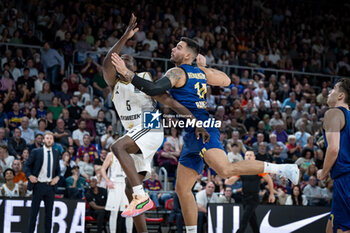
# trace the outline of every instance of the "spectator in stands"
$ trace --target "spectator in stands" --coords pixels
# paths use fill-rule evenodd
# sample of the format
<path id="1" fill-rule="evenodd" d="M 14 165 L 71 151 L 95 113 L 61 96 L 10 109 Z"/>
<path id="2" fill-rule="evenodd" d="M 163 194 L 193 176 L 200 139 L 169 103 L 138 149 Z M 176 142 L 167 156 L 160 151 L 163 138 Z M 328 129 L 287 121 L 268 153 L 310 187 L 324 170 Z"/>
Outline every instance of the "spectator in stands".
<path id="1" fill-rule="evenodd" d="M 295 92 L 291 92 L 289 95 L 289 98 L 286 98 L 283 103 L 282 105 L 282 109 L 284 109 L 287 105 L 291 107 L 294 110 L 296 106 L 296 104 L 299 102 L 296 100 L 296 96 Z"/>
<path id="2" fill-rule="evenodd" d="M 228 157 L 228 159 L 231 163 L 243 160 L 243 158 L 240 152 L 240 149 L 237 143 L 232 143 L 231 145 L 229 144 L 227 145 L 230 145 L 230 150 L 229 151 L 227 155 Z"/>
<path id="3" fill-rule="evenodd" d="M 37 115 L 38 119 L 43 118 L 45 118 L 47 113 L 47 111 L 45 109 L 45 105 L 44 101 L 38 101 L 38 106 L 39 108 L 37 110 Z"/>
<path id="4" fill-rule="evenodd" d="M 78 88 L 78 93 L 79 99 L 78 106 L 83 107 L 84 107 L 90 104 L 91 102 L 91 98 L 92 98 L 89 93 L 88 87 L 88 83 L 86 82 L 84 83 L 79 83 Z"/>
<path id="5" fill-rule="evenodd" d="M 215 186 L 214 186 L 213 182 L 209 182 L 206 186 L 204 190 L 199 191 L 196 195 L 196 199 L 198 211 L 198 220 L 197 224 L 198 228 L 198 233 L 202 233 L 204 229 L 203 228 L 204 222 L 205 224 L 205 219 L 207 219 L 208 208 L 208 204 L 211 203 L 218 203 L 219 199 L 216 193 L 214 193 Z"/>
<path id="6" fill-rule="evenodd" d="M 0 128 L 0 146 L 2 145 L 6 145 L 6 146 L 8 145 L 8 141 L 6 137 L 6 132 L 5 128 L 1 127 Z"/>
<path id="7" fill-rule="evenodd" d="M 9 70 L 4 70 L 3 73 L 1 80 L 0 79 L 1 86 L 0 90 L 10 92 L 12 90 L 16 90 L 16 87 L 15 82 L 12 76 L 12 75 Z"/>
<path id="8" fill-rule="evenodd" d="M 20 109 L 19 102 L 14 102 L 12 107 L 13 111 L 8 113 L 9 126 L 10 130 L 12 130 L 20 126 L 21 120 L 21 119 L 24 115 Z"/>
<path id="9" fill-rule="evenodd" d="M 270 143 L 268 144 L 268 148 L 269 154 L 278 154 L 281 159 L 284 160 L 288 158 L 288 157 L 287 153 L 288 149 L 282 142 L 278 142 L 277 140 L 277 136 L 275 134 L 271 134 L 270 137 Z"/>
<path id="10" fill-rule="evenodd" d="M 84 188 L 88 185 L 84 177 L 80 176 L 79 167 L 80 166 L 73 166 L 71 170 L 72 174 L 72 175 L 66 178 L 66 184 L 67 194 L 67 198 L 78 199 L 82 198 L 83 196 L 83 192 Z"/>
<path id="11" fill-rule="evenodd" d="M 16 81 L 17 89 L 17 90 L 21 90 L 23 86 L 26 86 L 28 90 L 28 95 L 31 96 L 34 92 L 34 81 L 32 77 L 30 77 L 29 72 L 30 72 L 29 68 L 24 68 L 23 72 L 23 76 L 21 76 L 19 77 L 17 83 Z"/>
<path id="12" fill-rule="evenodd" d="M 238 131 L 234 131 L 233 133 L 232 131 L 232 138 L 227 141 L 227 142 L 233 144 L 231 143 L 235 143 L 239 146 L 240 150 L 240 153 L 243 153 L 243 155 L 246 151 L 246 149 L 241 139 L 239 139 L 239 135 L 240 136 Z"/>
<path id="13" fill-rule="evenodd" d="M 28 118 L 29 118 L 28 123 L 28 127 L 35 132 L 38 128 L 38 124 L 37 111 L 35 107 L 32 107 L 30 110 Z"/>
<path id="14" fill-rule="evenodd" d="M 92 216 L 96 219 L 98 232 L 102 232 L 104 219 L 107 214 L 105 207 L 107 199 L 107 190 L 103 188 L 98 187 L 97 184 L 97 178 L 93 176 L 90 182 L 90 188 L 87 190 L 86 195 L 86 201 L 89 203 L 90 209 L 87 210 L 87 216 Z"/>
<path id="15" fill-rule="evenodd" d="M 105 115 L 103 110 L 99 110 L 97 114 L 97 118 L 94 122 L 96 131 L 96 135 L 95 142 L 100 143 L 101 140 L 100 140 L 102 136 L 106 134 L 108 125 L 108 123 L 105 119 Z M 113 132 L 113 127 L 112 130 Z M 104 147 L 103 145 L 102 147 Z"/>
<path id="16" fill-rule="evenodd" d="M 90 161 L 90 156 L 88 152 L 84 152 L 82 157 L 79 159 L 77 163 L 80 169 L 81 175 L 83 177 L 88 180 L 93 176 L 94 172 L 94 168 L 91 159 Z"/>
<path id="17" fill-rule="evenodd" d="M 53 120 L 57 120 L 61 114 L 63 107 L 61 105 L 59 98 L 57 96 L 53 96 L 52 99 L 51 104 L 48 108 L 48 112 L 52 112 L 53 116 Z"/>
<path id="18" fill-rule="evenodd" d="M 69 116 L 69 117 L 75 119 L 73 120 L 78 120 L 80 118 L 82 110 L 80 106 L 77 105 L 79 100 L 79 97 L 76 95 L 74 95 L 71 100 L 70 106 L 68 106 Z"/>
<path id="19" fill-rule="evenodd" d="M 34 142 L 34 131 L 32 129 L 28 128 L 29 125 L 29 121 L 28 117 L 24 116 L 25 117 L 21 118 L 21 126 L 19 128 L 21 131 L 21 135 L 24 140 L 25 140 L 27 145 L 33 144 Z"/>
<path id="20" fill-rule="evenodd" d="M 301 168 L 305 170 L 307 170 L 308 166 L 311 166 L 309 165 L 314 164 L 313 158 L 314 154 L 313 150 L 312 150 L 308 148 L 304 148 L 301 153 L 301 157 L 297 159 L 295 163 Z"/>
<path id="21" fill-rule="evenodd" d="M 81 119 L 78 125 L 78 129 L 74 130 L 72 134 L 72 138 L 74 142 L 75 146 L 79 147 L 84 144 L 83 139 L 84 135 L 90 135 L 88 131 L 85 130 L 86 126 L 86 121 Z"/>
<path id="22" fill-rule="evenodd" d="M 93 77 L 92 82 L 93 91 L 94 95 L 101 97 L 102 97 L 105 99 L 106 99 L 109 92 L 110 92 L 108 87 L 103 77 L 102 69 L 99 65 L 99 67 L 97 67 L 98 73 Z"/>
<path id="23" fill-rule="evenodd" d="M 164 141 L 163 147 L 158 153 L 158 164 L 166 169 L 169 176 L 169 174 L 173 176 L 175 173 L 177 167 L 178 161 L 179 155 L 180 157 L 180 152 L 176 152 L 172 147 L 170 143 L 166 141 L 165 143 Z"/>
<path id="24" fill-rule="evenodd" d="M 289 135 L 288 138 L 287 148 L 288 150 L 288 158 L 294 160 L 292 161 L 296 161 L 301 155 L 301 148 L 296 142 L 296 137 L 293 135 Z"/>
<path id="25" fill-rule="evenodd" d="M 2 167 L 2 171 L 3 171 L 8 168 L 11 168 L 14 160 L 15 159 L 14 156 L 8 154 L 7 150 L 7 146 L 5 145 L 1 145 L 0 148 L 0 166 Z"/>
<path id="26" fill-rule="evenodd" d="M 68 151 L 64 151 L 62 154 L 62 157 L 59 162 L 60 162 L 60 177 L 66 178 L 71 176 L 72 174 L 72 169 L 75 165 L 75 162 L 71 160 L 71 157 Z"/>
<path id="27" fill-rule="evenodd" d="M 26 147 L 22 152 L 20 158 L 23 165 L 29 157 L 30 153 L 29 148 Z"/>
<path id="28" fill-rule="evenodd" d="M 98 112 L 101 110 L 100 103 L 100 99 L 98 97 L 94 97 L 93 100 L 92 104 L 85 107 L 85 109 L 88 114 L 90 118 L 90 119 L 95 120 L 97 119 Z"/>
<path id="29" fill-rule="evenodd" d="M 88 84 L 92 83 L 92 80 L 94 76 L 98 73 L 97 67 L 101 66 L 95 62 L 92 58 L 91 56 L 87 56 L 87 57 L 84 64 L 82 65 L 81 74 L 83 78 L 84 78 L 87 83 Z"/>
<path id="30" fill-rule="evenodd" d="M 64 75 L 64 68 L 65 66 L 64 59 L 55 49 L 51 49 L 50 46 L 49 42 L 44 42 L 43 47 L 41 51 L 41 60 L 44 66 L 44 72 L 46 73 L 46 77 L 49 84 L 53 86 L 54 90 L 58 87 L 60 82 L 59 75 Z M 51 100 L 52 96 L 50 99 Z M 48 106 L 50 105 L 45 105 Z"/>
<path id="31" fill-rule="evenodd" d="M 96 158 L 97 160 L 99 156 L 98 155 L 96 148 L 92 143 L 91 145 L 91 137 L 87 134 L 86 133 L 83 137 L 83 143 L 78 149 L 77 156 L 75 159 L 76 162 L 83 160 L 83 156 L 85 156 L 85 153 L 88 153 L 89 157 L 91 163 L 93 163 Z M 81 170 L 82 172 L 82 168 L 79 166 Z"/>
<path id="32" fill-rule="evenodd" d="M 281 125 L 284 126 L 284 122 L 282 118 L 281 113 L 276 111 L 275 113 L 274 111 L 274 114 L 269 123 L 273 130 L 274 129 L 275 129 L 277 125 Z"/>
<path id="33" fill-rule="evenodd" d="M 113 127 L 112 125 L 108 125 L 105 133 L 101 138 L 100 140 L 101 142 L 101 147 L 105 149 L 109 150 L 110 147 L 113 143 L 115 141 L 113 135 L 114 137 L 115 133 L 113 129 Z"/>
<path id="34" fill-rule="evenodd" d="M 284 126 L 282 125 L 277 125 L 276 124 L 275 129 L 272 133 L 276 135 L 277 137 L 277 141 L 279 141 L 283 143 L 284 144 L 286 143 L 288 139 L 288 135 L 284 129 Z"/>
<path id="35" fill-rule="evenodd" d="M 88 131 L 92 138 L 92 141 L 94 141 L 96 135 L 96 131 L 94 123 L 92 119 L 90 119 L 90 117 L 87 111 L 85 110 L 83 110 L 81 114 L 81 118 L 78 121 L 78 125 L 81 120 L 85 120 L 86 124 L 86 131 Z"/>
<path id="36" fill-rule="evenodd" d="M 307 143 L 307 140 L 309 136 L 312 136 L 309 133 L 305 131 L 306 124 L 303 122 L 302 122 L 299 127 L 299 131 L 295 133 L 296 141 L 297 139 L 297 144 L 301 146 L 303 149 Z"/>
<path id="37" fill-rule="evenodd" d="M 45 82 L 43 85 L 43 87 L 42 91 L 37 94 L 37 97 L 38 101 L 43 101 L 45 107 L 48 107 L 52 105 L 52 100 L 54 96 L 54 93 L 51 91 L 49 82 Z"/>
<path id="38" fill-rule="evenodd" d="M 14 182 L 15 173 L 13 169 L 9 168 L 7 168 L 3 173 L 6 183 L 1 186 L 1 195 L 5 197 L 22 197 L 25 195 L 23 187 L 24 186 Z M 21 189 L 20 187 L 21 185 Z"/>
<path id="39" fill-rule="evenodd" d="M 322 189 L 318 186 L 317 185 L 316 177 L 312 176 L 309 179 L 309 184 L 305 187 L 303 191 L 305 195 L 308 200 L 309 205 L 315 206 L 324 205 L 326 204 L 325 200 L 326 196 L 322 191 Z"/>
<path id="40" fill-rule="evenodd" d="M 265 143 L 266 142 L 261 142 L 258 147 L 258 153 L 256 155 L 256 160 L 258 160 L 268 162 L 272 162 L 272 158 L 271 154 L 268 153 L 267 146 Z"/>
<path id="41" fill-rule="evenodd" d="M 35 135 L 34 143 L 29 146 L 29 150 L 32 151 L 34 149 L 42 147 L 43 138 L 43 134 L 39 133 Z"/>
<path id="42" fill-rule="evenodd" d="M 69 105 L 71 98 L 72 100 L 72 95 L 69 91 L 68 93 L 68 83 L 65 81 L 63 81 L 61 85 L 61 89 L 56 95 L 59 99 L 60 100 L 59 102 L 65 107 L 67 107 Z"/>
<path id="43" fill-rule="evenodd" d="M 257 108 L 253 108 L 252 111 L 251 115 L 245 120 L 244 124 L 248 130 L 250 127 L 254 127 L 252 128 L 257 129 L 257 126 L 260 120 L 258 117 L 258 110 Z"/>
<path id="44" fill-rule="evenodd" d="M 163 193 L 162 185 L 158 178 L 158 176 L 154 170 L 155 169 L 152 169 L 150 178 L 144 182 L 145 191 L 148 191 L 150 196 L 150 197 L 158 208 L 162 205 L 163 206 L 164 206 L 167 200 L 171 198 L 171 195 L 168 193 Z"/>
<path id="45" fill-rule="evenodd" d="M 14 180 L 15 183 L 25 183 L 27 182 L 27 178 L 25 177 L 25 173 L 23 171 L 22 162 L 18 159 L 14 159 L 12 163 L 12 169 L 13 169 L 15 173 Z"/>
<path id="46" fill-rule="evenodd" d="M 294 185 L 292 189 L 291 195 L 288 196 L 286 201 L 285 204 L 285 205 L 289 205 L 306 206 L 308 203 L 306 196 L 302 193 L 302 192 L 299 185 Z"/>
<path id="47" fill-rule="evenodd" d="M 8 122 L 7 113 L 4 112 L 4 106 L 2 102 L 0 102 L 0 127 L 4 127 L 8 128 Z"/>
<path id="48" fill-rule="evenodd" d="M 20 156 L 22 152 L 26 147 L 26 143 L 24 139 L 22 138 L 21 137 L 21 131 L 19 128 L 15 128 L 13 132 L 13 137 L 9 139 L 8 146 L 8 148 L 9 154 L 15 156 L 15 158 L 20 158 Z"/>
<path id="49" fill-rule="evenodd" d="M 218 199 L 218 203 L 235 203 L 235 201 L 232 197 L 232 190 L 231 186 L 225 186 L 224 191 L 224 195 L 220 196 Z"/>
<path id="50" fill-rule="evenodd" d="M 13 58 L 12 58 L 9 63 L 9 70 L 15 82 L 17 82 L 18 78 L 22 75 L 22 73 L 16 66 L 16 60 Z"/>
<path id="51" fill-rule="evenodd" d="M 68 130 L 73 131 L 77 128 L 77 124 L 75 120 L 76 119 L 71 118 L 68 109 L 64 108 L 63 110 L 62 108 L 62 113 L 61 118 L 64 122 L 65 129 Z"/>
<path id="52" fill-rule="evenodd" d="M 62 146 L 67 147 L 70 145 L 73 145 L 73 140 L 71 136 L 72 135 L 70 130 L 66 129 L 65 128 L 65 124 L 63 119 L 58 119 L 56 122 L 56 127 L 53 131 L 55 139 L 55 142 L 60 143 Z"/>
<path id="53" fill-rule="evenodd" d="M 46 119 L 43 118 L 39 120 L 38 123 L 38 128 L 35 132 L 35 135 L 39 134 L 43 135 L 47 132 L 50 132 L 47 129 L 47 123 Z"/>
<path id="54" fill-rule="evenodd" d="M 39 71 L 37 78 L 34 82 L 34 89 L 36 94 L 40 93 L 41 91 L 42 93 L 43 86 L 46 81 L 44 78 L 45 78 L 45 73 L 41 71 Z"/>
<path id="55" fill-rule="evenodd" d="M 181 136 L 179 131 L 175 128 L 171 128 L 171 135 L 166 137 L 166 141 L 170 143 L 173 148 L 174 150 L 175 148 L 175 152 L 181 152 L 182 147 L 184 143 L 183 140 L 182 136 Z"/>

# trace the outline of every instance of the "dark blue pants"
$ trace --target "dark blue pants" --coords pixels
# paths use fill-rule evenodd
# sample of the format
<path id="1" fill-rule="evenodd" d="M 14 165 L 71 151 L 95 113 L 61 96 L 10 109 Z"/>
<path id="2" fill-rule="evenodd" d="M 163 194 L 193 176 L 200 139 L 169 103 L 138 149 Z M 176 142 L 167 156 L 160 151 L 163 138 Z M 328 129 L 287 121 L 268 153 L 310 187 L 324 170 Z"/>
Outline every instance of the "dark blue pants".
<path id="1" fill-rule="evenodd" d="M 60 79 L 59 81 L 60 75 L 60 65 L 55 65 L 47 69 L 46 77 L 48 82 L 50 83 L 51 89 L 54 89 L 60 87 Z"/>
<path id="2" fill-rule="evenodd" d="M 35 229 L 37 217 L 40 207 L 40 203 L 43 199 L 44 202 L 45 208 L 45 233 L 51 233 L 52 217 L 54 198 L 55 193 L 54 190 L 54 186 L 50 186 L 49 184 L 41 183 L 35 183 L 33 189 L 32 201 L 31 210 L 29 224 L 29 228 L 28 233 L 33 233 Z"/>

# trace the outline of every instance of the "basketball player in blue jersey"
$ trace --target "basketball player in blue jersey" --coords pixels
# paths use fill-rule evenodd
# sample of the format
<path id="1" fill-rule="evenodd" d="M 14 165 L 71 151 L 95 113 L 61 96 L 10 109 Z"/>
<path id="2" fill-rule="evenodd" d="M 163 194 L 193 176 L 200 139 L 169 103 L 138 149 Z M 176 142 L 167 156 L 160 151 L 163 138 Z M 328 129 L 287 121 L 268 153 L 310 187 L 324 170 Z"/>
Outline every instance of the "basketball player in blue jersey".
<path id="1" fill-rule="evenodd" d="M 331 215 L 327 225 L 326 232 L 329 233 L 333 232 L 334 233 L 345 232 L 350 233 L 350 113 L 349 109 L 350 103 L 350 79 L 340 79 L 335 85 L 333 91 L 332 89 L 328 96 L 327 103 L 330 108 L 325 114 L 323 124 L 324 138 L 327 148 L 324 162 L 323 169 L 318 171 L 318 177 L 321 181 L 327 177 L 329 172 L 331 177 L 334 181 L 333 186 L 333 194 Z"/>
<path id="2" fill-rule="evenodd" d="M 210 135 L 210 141 L 205 143 L 195 135 L 195 129 L 190 128 L 185 129 L 184 144 L 180 157 L 177 173 L 176 192 L 179 197 L 180 203 L 186 226 L 186 232 L 197 232 L 197 208 L 195 200 L 191 190 L 196 180 L 198 174 L 202 173 L 204 163 L 203 158 L 209 166 L 215 170 L 221 177 L 226 178 L 239 175 L 256 175 L 264 172 L 271 173 L 275 173 L 285 176 L 291 180 L 294 184 L 298 184 L 299 174 L 299 170 L 296 164 L 291 164 L 279 165 L 253 160 L 246 160 L 234 163 L 230 163 L 220 142 L 220 133 L 218 129 L 214 127 L 206 128 Z M 112 54 L 112 63 L 120 74 L 122 79 L 130 82 L 140 90 L 151 96 L 160 94 L 169 90 L 173 97 L 192 112 L 198 120 L 205 121 L 209 119 L 209 114 L 206 110 L 206 88 L 207 84 L 214 86 L 227 86 L 231 83 L 229 77 L 224 73 L 218 70 L 205 67 L 205 59 L 202 55 L 198 55 L 199 47 L 197 43 L 191 39 L 187 38 L 181 38 L 181 40 L 172 51 L 171 56 L 171 61 L 175 63 L 176 67 L 167 71 L 164 77 L 154 82 L 150 82 L 139 77 L 133 72 L 126 67 L 122 59 L 116 54 Z M 191 65 L 197 57 L 197 66 Z"/>
<path id="3" fill-rule="evenodd" d="M 121 215 L 134 217 L 133 219 L 138 232 L 147 232 L 147 228 L 144 217 L 142 213 L 153 206 L 148 195 L 143 190 L 142 182 L 150 171 L 151 167 L 151 161 L 158 148 L 163 143 L 163 132 L 142 129 L 141 124 L 141 119 L 137 118 L 134 120 L 121 120 L 128 133 L 120 138 L 111 146 L 111 150 L 118 159 L 127 177 L 126 184 L 126 193 L 130 202 L 131 202 L 127 209 Z M 117 43 L 112 47 L 106 56 L 103 65 L 103 70 L 104 78 L 111 90 L 113 94 L 112 100 L 120 117 L 124 115 L 138 114 L 141 115 L 143 109 L 149 106 L 153 109 L 153 102 L 152 98 L 137 90 L 131 84 L 119 82 L 116 71 L 111 62 L 111 54 L 120 52 L 125 43 L 137 32 L 136 21 L 136 17 L 132 14 L 127 30 Z M 168 94 L 164 93 L 153 97 L 156 100 L 174 110 L 179 114 L 188 116 L 191 119 L 196 120 L 191 112 Z M 123 54 L 122 58 L 128 68 L 135 71 L 136 64 L 135 60 L 132 56 Z M 196 136 L 208 139 L 210 134 L 203 128 L 196 128 Z M 143 73 L 143 78 L 150 78 L 147 73 Z M 143 153 L 138 154 L 139 150 Z"/>

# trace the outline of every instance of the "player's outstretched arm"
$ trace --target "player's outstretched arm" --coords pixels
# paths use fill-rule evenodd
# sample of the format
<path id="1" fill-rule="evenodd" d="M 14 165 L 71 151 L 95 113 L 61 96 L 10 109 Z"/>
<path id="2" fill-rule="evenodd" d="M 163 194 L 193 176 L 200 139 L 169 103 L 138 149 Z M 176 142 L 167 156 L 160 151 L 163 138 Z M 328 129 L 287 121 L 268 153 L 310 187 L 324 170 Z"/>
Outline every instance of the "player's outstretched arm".
<path id="1" fill-rule="evenodd" d="M 318 178 L 321 180 L 325 179 L 333 166 L 338 156 L 339 149 L 340 143 L 340 130 L 344 127 L 345 123 L 345 118 L 343 113 L 341 109 L 336 108 L 332 108 L 326 112 L 324 119 L 323 129 L 327 132 L 325 133 L 328 144 L 322 171 L 318 173 Z"/>
<path id="2" fill-rule="evenodd" d="M 196 58 L 196 61 L 198 66 L 206 75 L 208 84 L 214 86 L 227 86 L 231 84 L 231 80 L 230 79 L 224 72 L 211 68 L 206 68 L 206 60 L 204 56 L 200 54 L 198 54 Z"/>
<path id="3" fill-rule="evenodd" d="M 119 54 L 121 50 L 127 41 L 134 36 L 134 35 L 139 29 L 135 27 L 137 26 L 136 19 L 137 19 L 134 14 L 132 14 L 130 20 L 129 24 L 125 32 L 121 38 L 113 46 L 108 52 L 103 62 L 103 72 L 104 78 L 106 82 L 109 86 L 113 88 L 115 84 L 116 80 L 116 71 L 112 63 L 111 57 L 113 52 Z"/>
<path id="4" fill-rule="evenodd" d="M 184 84 L 186 80 L 186 76 L 184 71 L 180 68 L 173 68 L 167 71 L 166 75 L 155 82 L 149 81 L 137 76 L 134 72 L 130 71 L 125 65 L 124 61 L 120 57 L 118 54 L 114 53 L 112 55 L 112 63 L 115 67 L 118 72 L 123 76 L 123 81 L 131 82 L 134 86 L 148 95 L 155 96 L 164 93 L 168 90 L 175 86 L 180 86 Z"/>
<path id="5" fill-rule="evenodd" d="M 156 100 L 166 106 L 167 106 L 173 110 L 180 115 L 190 120 L 194 120 L 197 121 L 197 120 L 193 114 L 184 106 L 174 99 L 167 93 L 165 93 L 152 97 Z M 195 131 L 197 138 L 197 139 L 202 138 L 203 142 L 204 143 L 205 143 L 209 142 L 210 138 L 210 136 L 208 132 L 207 132 L 205 128 L 201 127 L 200 128 L 196 127 Z"/>

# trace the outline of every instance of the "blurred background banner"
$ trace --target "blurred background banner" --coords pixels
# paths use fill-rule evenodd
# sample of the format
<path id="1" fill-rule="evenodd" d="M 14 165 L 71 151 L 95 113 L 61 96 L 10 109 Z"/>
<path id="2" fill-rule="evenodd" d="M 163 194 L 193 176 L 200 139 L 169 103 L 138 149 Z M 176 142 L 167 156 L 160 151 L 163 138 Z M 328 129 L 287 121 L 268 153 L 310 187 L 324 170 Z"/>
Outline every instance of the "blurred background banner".
<path id="1" fill-rule="evenodd" d="M 82 200 L 56 199 L 54 203 L 52 220 L 53 228 L 53 233 L 66 233 L 84 232 L 85 224 L 85 202 Z M 27 198 L 0 198 L 0 222 L 3 222 L 0 227 L 0 233 L 21 232 L 26 232 L 28 228 L 29 218 L 30 213 L 31 199 Z M 37 232 L 44 232 L 44 208 L 41 207 L 39 217 L 39 223 L 37 226 Z M 41 206 L 42 207 L 44 206 L 42 201 Z"/>
<path id="2" fill-rule="evenodd" d="M 313 207 L 309 206 L 305 207 L 301 206 L 286 206 L 264 205 L 259 205 L 256 210 L 257 219 L 259 225 L 260 233 L 285 233 L 292 232 L 305 233 L 324 232 L 329 216 L 330 208 L 324 207 Z M 227 233 L 236 232 L 239 228 L 239 222 L 243 213 L 243 205 L 225 204 L 209 204 L 208 219 L 208 233 Z M 245 233 L 251 233 L 252 231 L 249 225 Z"/>

